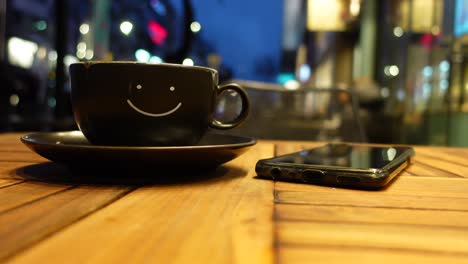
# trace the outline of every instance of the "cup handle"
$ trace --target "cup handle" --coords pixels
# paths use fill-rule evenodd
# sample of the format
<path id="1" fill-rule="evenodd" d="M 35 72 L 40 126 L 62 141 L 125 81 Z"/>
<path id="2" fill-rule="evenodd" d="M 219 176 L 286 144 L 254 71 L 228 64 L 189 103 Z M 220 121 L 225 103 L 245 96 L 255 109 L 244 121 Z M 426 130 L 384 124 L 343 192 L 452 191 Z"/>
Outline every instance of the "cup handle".
<path id="1" fill-rule="evenodd" d="M 237 126 L 246 119 L 249 111 L 250 105 L 248 97 L 246 92 L 240 85 L 233 83 L 229 83 L 227 84 L 219 85 L 216 90 L 217 97 L 223 93 L 229 90 L 234 91 L 238 93 L 241 99 L 242 103 L 242 108 L 240 114 L 233 120 L 229 122 L 222 122 L 213 118 L 212 123 L 211 121 L 210 127 L 218 129 L 228 129 L 233 128 Z"/>

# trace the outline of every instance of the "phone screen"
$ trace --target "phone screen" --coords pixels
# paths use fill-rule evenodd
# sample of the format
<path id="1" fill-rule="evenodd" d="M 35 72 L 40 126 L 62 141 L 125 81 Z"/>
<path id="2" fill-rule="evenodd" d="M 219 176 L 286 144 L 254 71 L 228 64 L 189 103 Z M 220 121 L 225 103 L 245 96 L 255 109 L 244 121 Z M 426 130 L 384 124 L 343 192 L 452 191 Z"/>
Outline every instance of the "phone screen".
<path id="1" fill-rule="evenodd" d="M 356 146 L 344 144 L 330 144 L 325 146 L 274 158 L 269 161 L 276 162 L 296 164 L 319 165 L 366 169 L 371 168 L 379 169 L 384 167 L 400 155 L 411 148 L 399 147 L 378 147 Z"/>

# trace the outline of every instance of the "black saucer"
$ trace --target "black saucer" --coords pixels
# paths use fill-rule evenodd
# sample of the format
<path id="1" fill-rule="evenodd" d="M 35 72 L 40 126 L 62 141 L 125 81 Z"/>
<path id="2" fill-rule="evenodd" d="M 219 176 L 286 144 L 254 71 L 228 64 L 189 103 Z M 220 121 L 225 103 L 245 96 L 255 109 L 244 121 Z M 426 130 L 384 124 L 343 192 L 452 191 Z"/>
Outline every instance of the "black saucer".
<path id="1" fill-rule="evenodd" d="M 65 164 L 74 168 L 110 168 L 117 169 L 121 168 L 146 169 L 150 168 L 166 171 L 174 171 L 183 170 L 187 171 L 214 168 L 237 157 L 245 152 L 257 142 L 252 138 L 209 133 L 196 145 L 192 146 L 182 146 L 160 147 L 105 146 L 91 145 L 86 139 L 80 131 L 69 131 L 67 132 L 53 132 L 35 133 L 27 135 L 21 138 L 21 141 L 31 149 L 40 155 L 52 161 Z"/>

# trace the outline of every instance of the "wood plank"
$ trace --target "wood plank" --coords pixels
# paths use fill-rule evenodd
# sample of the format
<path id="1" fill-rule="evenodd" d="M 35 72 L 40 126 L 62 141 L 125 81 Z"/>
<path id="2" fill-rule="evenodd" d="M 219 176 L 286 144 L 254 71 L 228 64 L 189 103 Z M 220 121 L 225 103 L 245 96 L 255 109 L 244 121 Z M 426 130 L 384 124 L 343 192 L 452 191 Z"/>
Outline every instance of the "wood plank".
<path id="1" fill-rule="evenodd" d="M 45 259 L 54 263 L 100 263 L 104 262 L 111 263 L 131 259 L 133 263 L 145 262 L 150 263 L 229 263 L 236 262 L 269 263 L 273 262 L 272 202 L 273 182 L 264 180 L 253 180 L 255 163 L 258 159 L 273 156 L 273 144 L 259 143 L 246 154 L 219 169 L 212 178 L 188 183 L 177 183 L 142 187 L 124 197 L 117 202 L 108 206 L 18 255 L 13 259 L 12 263 L 34 262 L 38 259 Z"/>
<path id="2" fill-rule="evenodd" d="M 415 176 L 432 177 L 453 178 L 460 178 L 460 176 L 454 174 L 447 171 L 438 169 L 434 169 L 434 167 L 426 165 L 427 164 L 420 163 L 413 160 L 412 163 L 399 175 L 406 176 L 411 176 L 409 175 Z"/>
<path id="3" fill-rule="evenodd" d="M 465 172 L 464 164 L 454 164 L 448 160 L 438 160 L 434 168 L 420 163 L 427 162 L 433 166 L 433 157 L 423 156 L 427 152 L 434 151 L 434 148 L 422 148 L 424 152 L 419 158 L 420 162 L 413 163 L 389 189 L 373 192 L 289 183 L 275 182 L 276 201 L 280 203 L 275 205 L 275 220 L 279 222 L 277 226 L 277 241 L 279 249 L 276 260 L 280 263 L 306 263 L 311 262 L 346 263 L 356 259 L 361 263 L 392 263 L 396 262 L 411 263 L 439 263 L 443 261 L 450 263 L 466 263 L 468 259 L 466 234 L 451 236 L 460 229 L 466 232 L 468 211 L 466 206 L 468 186 L 464 179 L 450 179 L 422 177 L 418 178 L 409 176 L 458 177 Z M 441 249 L 437 245 L 442 242 L 448 245 L 453 244 L 459 247 L 446 246 Z M 387 240 L 395 240 L 393 244 L 388 245 Z M 392 228 L 405 231 L 394 232 Z M 413 210 L 421 206 L 424 210 Z M 329 231 L 333 239 L 328 239 Z M 439 210 L 425 210 L 429 208 L 434 208 Z M 445 165 L 437 171 L 439 165 Z M 386 231 L 379 233 L 379 228 Z M 418 148 L 415 154 L 418 158 Z M 417 232 L 418 236 L 412 235 Z"/>
<path id="4" fill-rule="evenodd" d="M 13 143 L 9 144 L 5 143 L 4 144 L 0 144 L 0 152 L 29 152 L 31 151 L 27 146 L 22 143 L 18 142 L 20 143 Z"/>
<path id="5" fill-rule="evenodd" d="M 37 164 L 37 162 L 1 162 L 0 160 L 0 179 L 18 179 L 20 180 L 24 178 L 18 176 L 16 171 L 27 166 L 31 166 L 32 165 Z"/>
<path id="6" fill-rule="evenodd" d="M 362 207 L 380 207 L 422 209 L 453 210 L 457 210 L 464 211 L 468 210 L 468 180 L 451 178 L 411 177 L 400 177 L 386 189 L 378 191 L 366 191 L 310 185 L 279 182 L 275 183 L 275 202 L 280 203 L 303 204 L 328 205 L 359 206 Z"/>
<path id="7" fill-rule="evenodd" d="M 454 149 L 450 151 L 446 150 L 420 151 L 418 152 L 419 156 L 423 156 L 426 158 L 440 160 L 451 163 L 459 165 L 466 167 L 468 167 L 468 150 L 464 149 Z"/>
<path id="8" fill-rule="evenodd" d="M 0 189 L 0 201 L 2 201 L 0 204 L 0 213 L 14 208 L 22 205 L 67 189 L 72 186 L 59 184 L 36 182 L 24 182 L 18 184 L 3 188 Z"/>
<path id="9" fill-rule="evenodd" d="M 309 205 L 283 204 L 275 204 L 275 220 L 281 221 L 332 222 L 355 223 L 382 224 L 398 224 L 411 225 L 432 226 L 455 227 L 459 227 L 468 228 L 468 211 L 446 211 L 442 212 L 435 210 L 420 210 L 392 208 L 374 208 L 347 206 L 331 206 Z"/>
<path id="10" fill-rule="evenodd" d="M 468 148 L 464 147 L 465 148 L 452 147 L 451 148 L 439 150 L 440 149 L 436 149 L 438 150 L 437 154 L 438 153 L 440 152 L 445 153 L 451 156 L 456 156 L 459 158 L 465 159 L 468 158 Z"/>
<path id="11" fill-rule="evenodd" d="M 456 264 L 467 263 L 466 256 L 453 254 L 431 254 L 427 252 L 401 251 L 380 249 L 358 248 L 349 248 L 340 246 L 332 247 L 318 246 L 313 248 L 307 247 L 303 248 L 297 247 L 289 247 L 286 245 L 282 245 L 277 257 L 277 263 L 297 264 L 308 263 L 324 263 L 335 264 L 349 263 L 372 264 L 378 263 L 381 264 L 392 264 L 396 263 L 403 264 L 412 264 L 416 263 L 433 264 L 447 263 Z"/>
<path id="12" fill-rule="evenodd" d="M 338 198 L 334 197 L 339 193 L 331 193 L 321 192 L 314 195 L 308 194 L 303 194 L 292 192 L 278 192 L 276 202 L 281 203 L 306 204 L 331 205 L 356 206 L 363 207 L 397 208 L 441 210 L 468 211 L 468 199 L 466 198 L 429 197 L 407 196 L 400 195 L 395 197 L 387 196 L 379 196 L 367 194 L 363 195 L 355 195 L 345 194 Z"/>
<path id="13" fill-rule="evenodd" d="M 132 189 L 125 187 L 107 187 L 83 186 L 81 187 L 72 189 L 56 194 L 0 215 L 0 253 L 0 262 L 11 256 L 17 252 L 37 242 L 93 212 L 114 201 Z"/>
<path id="14" fill-rule="evenodd" d="M 259 149 L 251 151 L 259 151 L 254 155 L 252 152 L 238 160 L 236 164 L 244 164 L 245 168 L 248 172 L 247 176 L 243 178 L 239 185 L 242 191 L 238 205 L 233 209 L 231 222 L 232 226 L 231 231 L 231 245 L 233 249 L 233 256 L 232 263 L 273 263 L 274 249 L 274 244 L 273 229 L 274 231 L 273 216 L 274 207 L 273 194 L 274 182 L 266 180 L 261 180 L 253 179 L 256 175 L 254 170 L 256 161 L 274 153 L 274 145 L 268 144 Z"/>
<path id="15" fill-rule="evenodd" d="M 1 134 L 0 139 L 0 146 L 3 144 L 20 143 L 20 137 L 27 134 L 28 133 L 4 133 L 6 134 Z"/>
<path id="16" fill-rule="evenodd" d="M 429 226 L 378 224 L 339 223 L 319 222 L 277 222 L 277 228 L 278 240 L 280 245 L 287 245 L 291 247 L 305 247 L 316 248 L 317 246 L 348 247 L 361 248 L 363 251 L 367 249 L 377 249 L 395 251 L 412 251 L 424 253 L 425 252 L 436 254 L 454 254 L 463 255 L 466 259 L 468 256 L 468 229 L 464 228 L 438 227 Z"/>
<path id="17" fill-rule="evenodd" d="M 1 179 L 0 177 L 0 188 L 2 188 L 17 184 L 22 182 L 23 181 L 11 179 Z"/>
<path id="18" fill-rule="evenodd" d="M 21 142 L 20 137 L 24 135 L 26 135 L 26 133 L 8 133 L 6 134 L 1 134 L 0 137 L 0 153 L 9 152 L 31 152 L 31 151 L 26 145 Z"/>
<path id="19" fill-rule="evenodd" d="M 402 195 L 406 195 L 444 197 L 455 197 L 468 198 L 468 180 L 463 178 L 445 178 L 423 177 L 400 176 L 385 189 L 377 190 L 356 190 L 344 188 L 338 188 L 308 184 L 292 183 L 285 182 L 277 183 L 276 190 L 284 191 L 307 192 L 311 193 L 316 192 L 332 192 L 338 194 L 346 194 L 367 195 L 365 194 L 381 196 Z"/>
<path id="20" fill-rule="evenodd" d="M 468 178 L 468 167 L 466 166 L 461 165 L 448 161 L 431 157 L 423 154 L 419 155 L 415 154 L 414 161 L 417 165 L 419 163 L 434 170 L 438 172 L 447 172 L 459 177 L 466 178 Z"/>
<path id="21" fill-rule="evenodd" d="M 0 162 L 44 162 L 48 161 L 48 160 L 41 156 L 31 151 L 27 152 L 16 152 L 12 151 L 14 152 L 0 152 Z"/>

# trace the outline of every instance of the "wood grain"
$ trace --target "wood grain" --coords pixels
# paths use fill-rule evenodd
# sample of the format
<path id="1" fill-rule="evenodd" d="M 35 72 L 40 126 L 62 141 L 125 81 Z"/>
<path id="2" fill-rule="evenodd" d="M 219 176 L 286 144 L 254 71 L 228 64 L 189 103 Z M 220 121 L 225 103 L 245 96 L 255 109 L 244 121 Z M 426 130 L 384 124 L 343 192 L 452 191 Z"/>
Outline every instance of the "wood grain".
<path id="1" fill-rule="evenodd" d="M 369 249 L 374 250 L 376 249 L 394 251 L 404 251 L 434 254 L 450 254 L 465 258 L 468 258 L 468 229 L 464 228 L 438 227 L 429 226 L 384 224 L 339 223 L 323 222 L 279 222 L 277 225 L 279 244 L 300 247 L 306 247 L 315 248 L 319 246 L 332 247 L 359 248 L 364 251 Z"/>
<path id="2" fill-rule="evenodd" d="M 1 162 L 0 160 L 0 179 L 22 179 L 19 177 L 17 177 L 16 172 L 17 169 L 27 166 L 31 166 L 32 165 L 37 164 L 37 162 Z"/>
<path id="3" fill-rule="evenodd" d="M 462 178 L 467 177 L 468 173 L 468 167 L 463 166 L 452 162 L 440 159 L 433 158 L 429 156 L 420 155 L 416 155 L 414 159 L 415 164 L 422 164 L 423 166 L 431 168 L 434 171 L 440 173 L 448 172 L 449 173 L 453 176 Z"/>
<path id="4" fill-rule="evenodd" d="M 16 184 L 23 182 L 21 181 L 10 179 L 1 179 L 0 177 L 0 188 L 2 188 L 10 186 Z"/>
<path id="5" fill-rule="evenodd" d="M 16 144 L 20 145 L 21 144 L 20 139 L 20 137 L 28 133 L 5 133 L 7 134 L 2 134 L 0 137 L 0 147 L 5 144 L 6 145 Z"/>
<path id="6" fill-rule="evenodd" d="M 421 148 L 417 147 L 415 148 L 418 154 L 418 156 L 421 156 L 434 159 L 441 160 L 454 164 L 460 165 L 466 167 L 468 166 L 467 161 L 468 157 L 468 153 L 465 149 L 455 148 L 451 149 L 425 148 Z"/>
<path id="7" fill-rule="evenodd" d="M 146 186 L 138 189 L 116 202 L 69 227 L 15 257 L 11 263 L 33 262 L 38 259 L 46 259 L 50 262 L 57 263 L 107 262 L 112 263 L 129 260 L 134 263 L 230 263 L 234 262 L 251 263 L 271 263 L 273 259 L 273 228 L 272 224 L 273 204 L 272 200 L 273 186 L 272 181 L 254 180 L 254 163 L 261 158 L 266 158 L 273 155 L 273 144 L 258 144 L 246 154 L 226 165 L 227 170 L 222 174 L 209 180 L 187 184 L 176 184 Z"/>
<path id="8" fill-rule="evenodd" d="M 338 196 L 347 195 L 363 196 L 367 195 L 370 197 L 382 197 L 399 195 L 421 197 L 427 196 L 438 197 L 449 197 L 468 198 L 468 181 L 463 178 L 444 178 L 424 177 L 400 176 L 386 188 L 381 190 L 370 191 L 364 190 L 357 190 L 314 185 L 289 183 L 285 182 L 277 182 L 275 190 L 278 191 L 287 191 L 312 194 L 318 192 L 323 193 L 323 192 L 335 194 Z"/>
<path id="9" fill-rule="evenodd" d="M 279 263 L 308 263 L 312 261 L 318 263 L 427 263 L 468 263 L 468 198 L 467 161 L 467 149 L 455 149 L 424 147 L 415 147 L 416 155 L 412 164 L 388 188 L 378 191 L 365 191 L 280 182 L 275 182 L 275 206 L 276 242 L 279 249 L 276 256 Z"/>
<path id="10" fill-rule="evenodd" d="M 407 175 L 411 174 L 413 176 L 433 177 L 454 178 L 460 178 L 460 176 L 449 172 L 442 169 L 435 168 L 432 166 L 424 164 L 426 163 L 421 163 L 413 160 L 411 164 L 400 174 L 403 175 Z"/>
<path id="11" fill-rule="evenodd" d="M 247 156 L 242 156 L 235 162 L 243 165 L 248 172 L 247 176 L 243 178 L 238 188 L 241 188 L 240 199 L 238 205 L 233 210 L 232 225 L 231 229 L 233 256 L 232 263 L 273 263 L 274 251 L 273 253 L 274 239 L 273 235 L 274 231 L 273 214 L 274 209 L 273 192 L 274 185 L 273 181 L 268 181 L 257 179 L 253 179 L 256 175 L 254 170 L 256 162 L 260 159 L 266 158 L 274 153 L 274 146 L 271 144 L 259 144 L 258 148 L 254 149 L 255 153 Z"/>
<path id="12" fill-rule="evenodd" d="M 6 143 L 0 144 L 0 153 L 11 152 L 29 152 L 31 151 L 27 146 L 23 144 L 18 142 L 19 143 L 14 143 L 8 144 Z"/>
<path id="13" fill-rule="evenodd" d="M 323 263 L 336 264 L 349 263 L 372 264 L 378 263 L 381 264 L 392 264 L 396 263 L 403 264 L 412 264 L 416 263 L 433 264 L 447 263 L 454 264 L 466 264 L 467 260 L 464 256 L 436 253 L 408 251 L 403 250 L 399 251 L 382 249 L 368 248 L 362 248 L 356 247 L 352 248 L 339 246 L 331 247 L 316 246 L 312 248 L 310 247 L 290 247 L 287 245 L 282 245 L 278 255 L 277 262 L 290 264 L 315 263 Z"/>
<path id="14" fill-rule="evenodd" d="M 67 189 L 71 188 L 71 186 L 58 184 L 35 182 L 23 182 L 18 184 L 3 188 L 0 189 L 0 213 L 22 205 Z"/>
<path id="15" fill-rule="evenodd" d="M 30 151 L 28 152 L 0 152 L 0 162 L 30 162 L 28 163 L 35 162 L 44 162 L 48 160 L 44 158 L 35 153 L 34 153 Z"/>
<path id="16" fill-rule="evenodd" d="M 425 209 L 442 210 L 451 210 L 464 211 L 468 210 L 468 181 L 461 179 L 449 179 L 413 177 L 401 177 L 385 190 L 377 191 L 363 191 L 308 185 L 302 185 L 277 182 L 275 186 L 275 201 L 278 203 L 301 204 L 330 205 L 389 208 Z"/>
<path id="17" fill-rule="evenodd" d="M 414 162 L 387 188 L 379 191 L 365 191 L 256 179 L 254 170 L 257 160 L 285 154 L 325 144 L 318 142 L 295 142 L 265 141 L 258 144 L 245 154 L 215 171 L 189 181 L 142 182 L 136 188 L 128 185 L 116 186 L 107 181 L 92 186 L 83 184 L 92 180 L 91 176 L 87 178 L 65 177 L 66 170 L 59 173 L 49 173 L 55 166 L 38 166 L 36 171 L 47 177 L 27 178 L 16 173 L 19 168 L 45 161 L 40 156 L 26 150 L 18 139 L 20 134 L 0 135 L 0 213 L 0 261 L 7 260 L 11 263 L 33 263 L 43 259 L 53 263 L 111 263 L 129 260 L 133 263 L 347 263 L 468 263 L 468 157 L 468 149 L 417 146 Z M 178 175 L 186 179 L 194 175 Z M 62 178 L 68 183 L 58 184 Z"/>
<path id="18" fill-rule="evenodd" d="M 4 260 L 23 249 L 39 241 L 95 211 L 114 201 L 132 189 L 125 187 L 106 187 L 82 186 L 82 187 L 70 189 L 66 191 L 55 194 L 2 214 L 0 214 L 0 252 L 0 261 Z"/>
<path id="19" fill-rule="evenodd" d="M 380 208 L 348 206 L 295 205 L 296 204 L 277 204 L 275 207 L 275 221 L 303 222 L 308 222 L 312 221 L 317 222 L 375 224 L 419 225 L 422 226 L 451 227 L 468 228 L 468 211 L 452 211 L 422 210 L 391 208 Z"/>
<path id="20" fill-rule="evenodd" d="M 436 149 L 432 148 L 428 148 L 428 152 L 430 153 L 434 153 L 434 149 L 436 152 L 436 156 L 439 152 L 440 153 L 448 154 L 451 159 L 453 156 L 457 156 L 457 157 L 462 159 L 461 161 L 464 165 L 464 161 L 467 157 L 468 159 L 468 153 L 467 148 L 462 148 L 452 147 L 450 148 L 438 148 Z"/>

